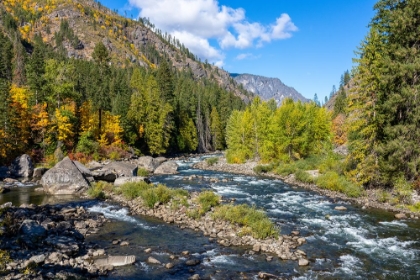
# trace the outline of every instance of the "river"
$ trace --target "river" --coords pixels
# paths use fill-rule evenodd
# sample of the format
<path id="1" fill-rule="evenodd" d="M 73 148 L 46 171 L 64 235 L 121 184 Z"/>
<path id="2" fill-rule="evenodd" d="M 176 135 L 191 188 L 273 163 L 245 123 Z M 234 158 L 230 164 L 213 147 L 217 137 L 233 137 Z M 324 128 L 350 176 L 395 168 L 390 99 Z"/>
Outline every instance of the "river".
<path id="1" fill-rule="evenodd" d="M 189 191 L 208 189 L 215 191 L 226 199 L 235 199 L 237 203 L 247 203 L 265 209 L 269 216 L 281 229 L 281 234 L 288 234 L 293 230 L 297 230 L 307 239 L 307 243 L 298 248 L 306 252 L 310 265 L 306 267 L 299 267 L 296 261 L 283 261 L 274 256 L 273 261 L 267 261 L 265 254 L 253 254 L 249 252 L 250 248 L 232 247 L 222 247 L 199 232 L 179 228 L 173 224 L 167 224 L 157 219 L 141 216 L 130 216 L 125 208 L 102 202 L 89 203 L 89 211 L 104 213 L 112 222 L 103 226 L 97 235 L 88 236 L 86 242 L 96 242 L 101 247 L 105 248 L 108 254 L 135 254 L 138 260 L 134 266 L 119 268 L 110 273 L 108 279 L 186 279 L 194 274 L 198 274 L 205 279 L 256 279 L 259 272 L 263 271 L 288 279 L 420 279 L 420 222 L 416 220 L 393 220 L 393 214 L 380 210 L 363 210 L 344 201 L 331 199 L 313 192 L 288 185 L 279 180 L 261 177 L 247 176 L 218 172 L 193 169 L 192 164 L 204 158 L 192 158 L 186 161 L 178 161 L 180 173 L 176 175 L 154 176 L 150 179 L 154 183 L 163 183 L 170 187 L 181 187 Z M 0 203 L 14 199 L 14 204 L 25 203 L 63 203 L 66 198 L 56 201 L 35 192 L 30 187 L 4 195 L 0 195 Z M 152 256 L 164 264 L 170 262 L 174 263 L 174 268 L 168 270 L 161 265 L 146 264 L 147 256 Z M 111 244 L 114 239 L 127 240 L 131 245 L 123 247 Z M 195 266 L 186 266 L 185 261 L 190 258 L 199 259 L 200 263 Z M 347 211 L 333 210 L 337 206 L 345 206 Z M 187 256 L 181 255 L 186 249 L 191 254 Z M 148 254 L 143 251 L 151 247 L 152 253 Z M 210 178 L 217 178 L 217 182 L 211 182 Z M 175 260 L 170 259 L 171 255 L 176 255 Z"/>

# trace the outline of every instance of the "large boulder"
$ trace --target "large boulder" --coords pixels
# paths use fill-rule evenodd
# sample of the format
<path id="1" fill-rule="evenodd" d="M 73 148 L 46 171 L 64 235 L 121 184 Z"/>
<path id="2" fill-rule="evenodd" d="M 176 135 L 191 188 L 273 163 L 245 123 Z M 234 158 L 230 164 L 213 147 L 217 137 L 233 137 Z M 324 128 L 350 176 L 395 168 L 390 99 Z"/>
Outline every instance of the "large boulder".
<path id="1" fill-rule="evenodd" d="M 158 166 L 154 161 L 154 159 L 150 156 L 142 156 L 136 160 L 138 167 L 143 168 L 149 172 L 154 172 L 154 171 Z"/>
<path id="2" fill-rule="evenodd" d="M 117 179 L 115 178 L 124 177 L 132 177 L 137 175 L 137 173 L 138 167 L 129 163 L 125 162 L 112 162 L 102 167 L 101 169 L 92 171 L 92 174 L 95 179 L 96 180 L 100 180 L 109 182 L 113 182 Z"/>
<path id="3" fill-rule="evenodd" d="M 29 155 L 25 154 L 16 158 L 12 163 L 10 167 L 10 175 L 16 178 L 31 178 L 33 174 L 34 170 L 34 166 L 33 165 L 32 160 Z"/>
<path id="4" fill-rule="evenodd" d="M 155 169 L 154 174 L 158 175 L 169 174 L 176 174 L 178 173 L 177 168 L 178 170 L 178 165 L 173 161 L 167 161 L 163 163 L 160 166 Z"/>
<path id="5" fill-rule="evenodd" d="M 63 160 L 58 163 L 52 168 L 45 173 L 41 178 L 40 183 L 43 187 L 45 192 L 51 194 L 55 195 L 68 194 L 79 194 L 86 190 L 90 186 L 88 182 L 74 162 L 67 157 L 66 156 Z"/>

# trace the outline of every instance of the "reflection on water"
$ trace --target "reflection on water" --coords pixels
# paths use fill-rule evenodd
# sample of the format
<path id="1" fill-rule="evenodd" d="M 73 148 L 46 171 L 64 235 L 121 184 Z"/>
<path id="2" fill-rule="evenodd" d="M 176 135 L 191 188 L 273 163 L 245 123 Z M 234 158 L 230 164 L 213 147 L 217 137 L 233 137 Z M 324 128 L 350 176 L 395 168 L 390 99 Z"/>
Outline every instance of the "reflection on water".
<path id="1" fill-rule="evenodd" d="M 73 201 L 82 201 L 79 197 L 72 195 L 63 195 L 57 196 L 47 195 L 41 191 L 37 191 L 35 190 L 41 186 L 33 186 L 29 187 L 20 187 L 12 188 L 11 191 L 0 195 L 0 205 L 10 201 L 15 206 L 19 206 L 23 204 L 33 204 L 37 205 L 54 204 Z"/>

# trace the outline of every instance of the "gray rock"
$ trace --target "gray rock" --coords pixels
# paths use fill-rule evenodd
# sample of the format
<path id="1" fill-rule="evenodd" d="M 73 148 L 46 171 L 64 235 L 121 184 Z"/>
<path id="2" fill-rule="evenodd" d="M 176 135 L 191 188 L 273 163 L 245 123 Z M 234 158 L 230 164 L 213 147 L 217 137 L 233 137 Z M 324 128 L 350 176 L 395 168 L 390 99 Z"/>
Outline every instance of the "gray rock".
<path id="1" fill-rule="evenodd" d="M 348 209 L 346 207 L 342 206 L 337 206 L 333 209 L 340 211 L 345 211 Z"/>
<path id="2" fill-rule="evenodd" d="M 50 235 L 44 240 L 45 244 L 52 246 L 55 248 L 60 250 L 62 254 L 70 255 L 74 255 L 78 253 L 80 249 L 78 244 L 73 238 L 66 236 L 56 236 Z"/>
<path id="3" fill-rule="evenodd" d="M 137 171 L 138 167 L 129 163 L 123 162 L 112 162 L 103 166 L 101 169 L 92 171 L 92 174 L 95 179 L 96 180 L 100 180 L 110 182 L 114 182 L 117 178 L 122 177 L 132 177 L 137 175 Z"/>
<path id="4" fill-rule="evenodd" d="M 163 163 L 167 161 L 167 158 L 163 157 L 156 157 L 158 158 L 154 158 L 153 160 L 155 167 L 156 168 Z"/>
<path id="5" fill-rule="evenodd" d="M 118 176 L 119 177 L 123 177 L 121 176 L 128 177 L 137 176 L 137 166 L 131 164 L 126 162 L 111 162 L 103 167 L 103 169 L 113 170 Z"/>
<path id="6" fill-rule="evenodd" d="M 84 191 L 89 187 L 89 182 L 85 178 L 82 173 L 72 160 L 66 157 L 52 168 L 45 173 L 41 178 L 40 183 L 43 187 L 45 192 L 51 194 L 55 195 L 66 194 L 79 194 Z"/>
<path id="7" fill-rule="evenodd" d="M 178 170 L 178 165 L 173 161 L 168 161 L 163 163 L 158 167 L 156 169 L 154 172 L 154 174 L 158 175 L 169 174 L 176 174 L 178 173 L 177 168 Z"/>
<path id="8" fill-rule="evenodd" d="M 31 178 L 33 174 L 34 170 L 34 166 L 33 165 L 32 160 L 29 155 L 25 154 L 16 158 L 12 163 L 10 167 L 10 173 L 13 177 L 20 178 Z"/>
<path id="9" fill-rule="evenodd" d="M 253 249 L 254 252 L 260 252 L 261 248 L 261 246 L 258 242 L 257 244 L 254 244 Z"/>
<path id="10" fill-rule="evenodd" d="M 307 266 L 309 263 L 310 262 L 306 259 L 302 258 L 298 261 L 299 266 Z"/>
<path id="11" fill-rule="evenodd" d="M 129 265 L 134 263 L 136 259 L 134 255 L 131 255 L 127 256 L 109 256 L 106 258 L 102 258 L 96 259 L 94 260 L 94 264 L 100 267 L 109 266 L 109 265 L 114 266 L 122 266 Z"/>
<path id="12" fill-rule="evenodd" d="M 35 243 L 43 239 L 44 239 L 47 234 L 47 232 L 45 228 L 37 223 L 36 221 L 27 219 L 23 221 L 20 227 L 20 232 L 22 233 L 24 242 L 27 243 Z"/>
<path id="13" fill-rule="evenodd" d="M 148 248 L 143 251 L 146 253 L 151 253 L 152 249 L 150 248 Z"/>
<path id="14" fill-rule="evenodd" d="M 263 279 L 279 279 L 279 277 L 275 275 L 269 273 L 263 272 L 259 272 L 258 274 L 258 278 Z"/>
<path id="15" fill-rule="evenodd" d="M 35 168 L 33 174 L 33 178 L 38 179 L 40 179 L 48 170 L 48 168 L 40 167 L 39 168 Z"/>
<path id="16" fill-rule="evenodd" d="M 37 264 L 43 263 L 45 261 L 46 257 L 46 255 L 45 254 L 41 254 L 41 255 L 32 256 L 29 260 L 35 262 Z"/>
<path id="17" fill-rule="evenodd" d="M 92 174 L 94 178 L 94 180 L 99 181 L 113 182 L 117 179 L 117 175 L 114 171 L 110 170 L 105 170 L 99 169 L 101 170 L 96 170 L 92 171 Z"/>
<path id="18" fill-rule="evenodd" d="M 199 274 L 194 274 L 194 275 L 188 278 L 188 280 L 200 280 L 200 278 Z"/>
<path id="19" fill-rule="evenodd" d="M 405 213 L 398 213 L 397 215 L 396 213 L 394 217 L 397 219 L 406 219 L 407 218 Z"/>
<path id="20" fill-rule="evenodd" d="M 200 264 L 200 260 L 196 259 L 190 259 L 188 260 L 184 263 L 188 266 L 195 266 L 199 264 Z"/>
<path id="21" fill-rule="evenodd" d="M 148 178 L 144 177 L 141 177 L 138 176 L 134 177 L 122 177 L 116 178 L 115 182 L 114 180 L 114 185 L 116 186 L 120 186 L 126 183 L 131 182 L 145 182 L 150 183 L 150 180 Z"/>
<path id="22" fill-rule="evenodd" d="M 88 163 L 87 162 L 86 167 L 88 167 L 91 171 L 94 170 L 101 169 L 103 165 L 100 163 L 96 161 L 92 161 Z"/>
<path id="23" fill-rule="evenodd" d="M 137 164 L 140 168 L 143 168 L 149 172 L 154 172 L 155 168 L 159 166 L 154 162 L 154 159 L 150 156 L 142 156 L 136 160 Z"/>
<path id="24" fill-rule="evenodd" d="M 89 169 L 84 165 L 78 161 L 73 161 L 73 162 L 79 170 L 83 175 L 85 177 L 91 177 L 92 175 L 92 173 L 90 169 Z"/>
<path id="25" fill-rule="evenodd" d="M 161 262 L 153 257 L 148 257 L 147 262 L 147 263 L 152 264 L 161 264 Z"/>
<path id="26" fill-rule="evenodd" d="M 167 263 L 165 266 L 165 268 L 170 269 L 171 269 L 175 266 L 174 265 L 173 263 Z"/>

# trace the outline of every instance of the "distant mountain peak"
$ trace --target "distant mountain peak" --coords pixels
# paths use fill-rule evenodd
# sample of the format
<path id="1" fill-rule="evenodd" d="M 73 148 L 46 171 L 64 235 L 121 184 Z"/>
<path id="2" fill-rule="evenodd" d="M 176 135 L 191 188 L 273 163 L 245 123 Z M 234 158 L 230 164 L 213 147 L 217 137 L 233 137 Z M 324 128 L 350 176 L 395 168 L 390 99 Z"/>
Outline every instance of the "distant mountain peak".
<path id="1" fill-rule="evenodd" d="M 249 74 L 243 74 L 231 73 L 231 77 L 239 84 L 240 84 L 247 90 L 259 96 L 264 100 L 274 99 L 279 106 L 285 98 L 291 98 L 296 101 L 299 100 L 303 102 L 309 102 L 310 100 L 304 97 L 296 90 L 292 87 L 286 85 L 278 78 L 271 78 L 257 75 Z"/>

